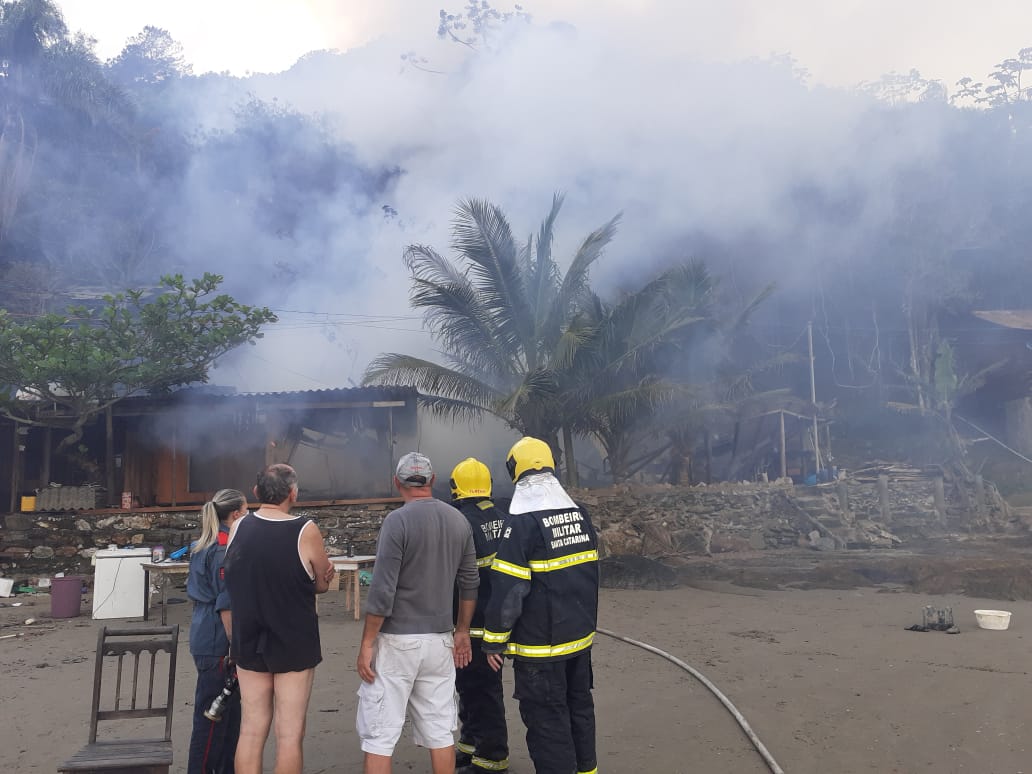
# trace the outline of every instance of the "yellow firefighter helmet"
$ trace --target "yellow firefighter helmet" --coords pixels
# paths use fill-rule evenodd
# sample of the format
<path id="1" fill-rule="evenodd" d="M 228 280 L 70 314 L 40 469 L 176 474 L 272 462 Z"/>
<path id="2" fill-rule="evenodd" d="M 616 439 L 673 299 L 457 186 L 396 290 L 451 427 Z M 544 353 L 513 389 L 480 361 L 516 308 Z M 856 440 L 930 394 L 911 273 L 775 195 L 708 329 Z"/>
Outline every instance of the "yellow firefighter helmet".
<path id="1" fill-rule="evenodd" d="M 489 469 L 485 464 L 470 456 L 456 465 L 451 474 L 450 485 L 453 499 L 459 499 L 479 497 L 490 497 L 492 484 Z"/>
<path id="2" fill-rule="evenodd" d="M 524 436 L 510 449 L 506 463 L 507 469 L 513 481 L 517 481 L 529 472 L 554 472 L 555 468 L 554 459 L 550 447 L 544 441 L 528 436 Z"/>

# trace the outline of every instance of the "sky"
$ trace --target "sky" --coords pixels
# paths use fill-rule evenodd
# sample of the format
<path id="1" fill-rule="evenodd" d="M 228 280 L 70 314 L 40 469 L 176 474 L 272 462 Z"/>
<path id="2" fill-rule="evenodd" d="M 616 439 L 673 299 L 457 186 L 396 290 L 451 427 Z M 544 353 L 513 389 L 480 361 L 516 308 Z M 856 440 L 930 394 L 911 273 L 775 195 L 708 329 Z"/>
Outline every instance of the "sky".
<path id="1" fill-rule="evenodd" d="M 728 63 L 788 53 L 812 74 L 811 83 L 847 87 L 913 68 L 950 86 L 964 74 L 983 78 L 1001 59 L 1032 43 L 1032 2 L 995 0 L 974 12 L 975 3 L 938 0 L 525 0 L 534 18 L 534 34 L 510 41 L 472 67 L 454 66 L 443 76 L 401 68 L 400 54 L 411 49 L 432 59 L 464 48 L 436 40 L 438 2 L 406 0 L 59 0 L 70 27 L 95 36 L 100 56 L 107 59 L 146 24 L 163 27 L 182 43 L 195 72 L 279 72 L 310 50 L 333 48 L 352 52 L 344 63 L 326 72 L 317 63 L 280 78 L 253 78 L 243 84 L 208 83 L 183 110 L 205 127 L 225 128 L 241 95 L 219 90 L 232 86 L 313 114 L 329 113 L 337 130 L 367 169 L 401 168 L 405 172 L 370 212 L 345 197 L 316 202 L 296 230 L 294 256 L 325 256 L 269 306 L 289 311 L 257 347 L 242 348 L 219 365 L 214 379 L 252 390 L 308 389 L 357 383 L 370 359 L 382 352 L 426 352 L 431 339 L 408 304 L 408 276 L 400 258 L 406 244 L 427 244 L 446 252 L 452 203 L 473 195 L 500 204 L 521 236 L 537 226 L 558 189 L 567 194 L 555 246 L 560 260 L 573 254 L 578 239 L 623 212 L 618 235 L 591 277 L 601 293 L 638 278 L 649 256 L 668 256 L 689 233 L 707 234 L 730 242 L 753 233 L 775 243 L 792 229 L 812 226 L 813 245 L 828 236 L 815 224 L 797 224 L 792 192 L 814 189 L 834 200 L 866 202 L 853 231 L 834 234 L 842 252 L 881 228 L 892 198 L 883 195 L 917 162 L 932 166 L 950 150 L 943 111 L 931 110 L 901 124 L 871 122 L 871 99 L 849 89 L 809 90 L 778 68 Z M 183 252 L 224 256 L 228 233 L 240 264 L 218 268 L 229 277 L 253 274 L 253 261 L 274 262 L 284 246 L 245 218 L 251 210 L 228 205 L 198 167 L 188 175 L 176 218 L 191 225 Z M 787 285 L 808 259 L 804 243 L 797 264 L 779 263 L 777 279 Z M 244 178 L 266 162 L 257 156 L 237 170 Z M 401 214 L 393 220 L 380 216 L 381 202 Z M 447 0 L 456 12 L 467 0 Z"/>
<path id="2" fill-rule="evenodd" d="M 627 47 L 643 46 L 715 61 L 789 53 L 811 72 L 814 82 L 840 86 L 876 79 L 885 72 L 919 69 L 925 77 L 941 79 L 950 86 L 966 74 L 982 78 L 1001 59 L 1028 44 L 1032 20 L 1032 4 L 1024 0 L 1000 0 L 979 4 L 964 0 L 727 0 L 551 0 L 546 4 L 527 0 L 525 6 L 538 22 L 561 20 L 583 28 L 621 29 Z M 276 72 L 287 68 L 307 51 L 330 48 L 346 50 L 388 34 L 415 44 L 433 39 L 440 0 L 230 0 L 58 0 L 71 27 L 95 36 L 102 57 L 114 56 L 126 39 L 148 24 L 165 28 L 183 45 L 197 72 Z M 452 0 L 447 10 L 459 10 L 466 0 Z M 497 2 L 499 9 L 512 8 L 509 3 Z"/>

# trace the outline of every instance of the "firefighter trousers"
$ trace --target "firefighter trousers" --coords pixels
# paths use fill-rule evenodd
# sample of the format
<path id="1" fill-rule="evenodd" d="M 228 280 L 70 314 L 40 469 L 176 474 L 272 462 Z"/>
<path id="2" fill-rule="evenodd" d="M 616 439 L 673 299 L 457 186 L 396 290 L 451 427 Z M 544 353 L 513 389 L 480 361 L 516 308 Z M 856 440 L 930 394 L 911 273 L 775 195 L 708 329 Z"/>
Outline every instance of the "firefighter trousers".
<path id="1" fill-rule="evenodd" d="M 595 774 L 597 770 L 594 705 L 592 696 L 593 678 L 590 649 L 563 660 L 537 663 L 532 659 L 517 658 L 514 663 L 515 697 L 519 702 L 521 716 L 527 728 L 526 738 L 528 750 L 537 774 Z"/>
<path id="2" fill-rule="evenodd" d="M 457 750 L 466 754 L 462 760 L 469 760 L 477 770 L 492 771 L 505 771 L 508 767 L 508 754 L 507 731 L 501 670 L 495 672 L 490 666 L 482 649 L 482 641 L 478 638 L 471 638 L 472 648 L 472 660 L 466 667 L 456 670 L 456 688 L 459 699 L 459 716 L 461 728 Z"/>

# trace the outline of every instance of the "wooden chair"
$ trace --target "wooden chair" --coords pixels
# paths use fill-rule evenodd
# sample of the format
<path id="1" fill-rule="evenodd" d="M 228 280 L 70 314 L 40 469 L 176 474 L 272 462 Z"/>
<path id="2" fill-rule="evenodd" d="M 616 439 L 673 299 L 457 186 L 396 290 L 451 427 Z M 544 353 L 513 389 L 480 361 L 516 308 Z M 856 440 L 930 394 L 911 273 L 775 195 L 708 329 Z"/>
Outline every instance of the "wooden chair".
<path id="1" fill-rule="evenodd" d="M 173 758 L 171 734 L 179 625 L 162 627 L 114 629 L 103 627 L 98 636 L 89 737 L 88 744 L 58 768 L 58 772 L 74 772 L 78 774 L 97 772 L 118 772 L 138 774 L 168 774 Z M 160 739 L 135 738 L 97 741 L 99 721 L 134 720 L 165 717 L 164 737 Z M 156 660 L 160 652 L 168 653 L 167 691 L 162 705 L 155 705 L 154 697 Z M 105 657 L 117 657 L 108 659 L 108 672 L 114 672 L 115 682 L 113 695 L 104 702 L 107 708 L 102 709 L 102 686 L 105 669 Z M 140 662 L 143 651 L 150 653 L 149 664 L 145 662 L 146 680 L 140 681 Z M 131 694 L 123 699 L 123 675 L 131 671 Z M 141 691 L 146 682 L 146 705 Z"/>

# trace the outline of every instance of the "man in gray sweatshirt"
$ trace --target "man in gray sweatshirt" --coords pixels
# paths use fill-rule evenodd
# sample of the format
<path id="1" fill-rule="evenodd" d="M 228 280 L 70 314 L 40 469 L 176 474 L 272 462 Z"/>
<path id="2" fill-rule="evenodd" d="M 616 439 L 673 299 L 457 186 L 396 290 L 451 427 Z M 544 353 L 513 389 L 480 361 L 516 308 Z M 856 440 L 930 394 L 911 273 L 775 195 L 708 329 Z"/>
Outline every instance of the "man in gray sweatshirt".
<path id="1" fill-rule="evenodd" d="M 471 655 L 469 628 L 476 601 L 479 579 L 473 538 L 468 521 L 457 509 L 432 497 L 434 475 L 430 459 L 417 452 L 409 452 L 398 461 L 394 482 L 405 504 L 388 515 L 381 526 L 372 581 L 367 598 L 365 624 L 356 667 L 363 682 L 360 687 L 356 726 L 365 754 L 364 774 L 389 774 L 391 759 L 405 721 L 407 707 L 411 707 L 414 743 L 429 748 L 433 774 L 454 774 L 455 758 L 453 733 L 457 725 L 454 692 L 455 669 L 468 665 Z M 457 585 L 459 592 L 459 613 L 453 630 L 453 594 Z"/>

